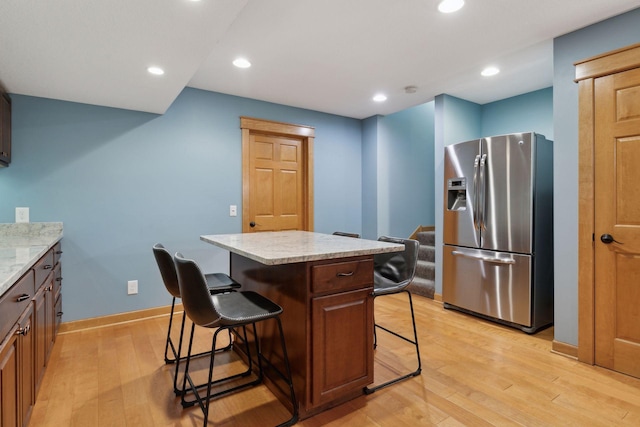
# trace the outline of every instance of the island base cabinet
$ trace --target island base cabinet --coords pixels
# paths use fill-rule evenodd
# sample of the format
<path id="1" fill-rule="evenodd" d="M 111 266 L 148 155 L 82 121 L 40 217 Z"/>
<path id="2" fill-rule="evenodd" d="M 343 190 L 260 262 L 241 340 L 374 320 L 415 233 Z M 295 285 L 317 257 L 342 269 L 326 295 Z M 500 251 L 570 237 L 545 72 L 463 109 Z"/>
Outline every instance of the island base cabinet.
<path id="1" fill-rule="evenodd" d="M 335 400 L 352 391 L 359 391 L 373 381 L 373 309 L 373 301 L 370 288 L 316 298 L 312 299 L 312 348 L 313 360 L 311 406 L 315 407 Z"/>
<path id="2" fill-rule="evenodd" d="M 299 405 L 299 418 L 304 419 L 363 394 L 363 387 L 373 382 L 373 267 L 373 256 L 346 257 L 340 259 L 273 265 L 266 265 L 232 252 L 230 270 L 233 278 L 242 284 L 242 290 L 256 291 L 284 308 L 281 316 L 292 373 L 295 392 Z M 266 322 L 258 327 L 263 353 L 279 367 L 283 368 L 279 339 L 275 322 Z M 267 385 L 284 405 L 288 405 L 288 391 L 281 380 L 266 370 Z M 242 354 L 242 346 L 236 346 L 237 351 Z M 255 340 L 248 329 L 250 342 Z"/>

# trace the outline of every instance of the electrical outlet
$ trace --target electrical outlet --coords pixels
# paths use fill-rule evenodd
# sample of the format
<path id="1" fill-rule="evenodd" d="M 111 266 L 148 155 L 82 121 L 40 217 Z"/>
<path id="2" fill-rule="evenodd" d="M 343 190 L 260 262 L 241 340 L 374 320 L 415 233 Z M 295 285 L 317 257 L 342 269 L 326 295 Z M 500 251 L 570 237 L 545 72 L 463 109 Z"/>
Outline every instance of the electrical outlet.
<path id="1" fill-rule="evenodd" d="M 131 295 L 138 294 L 138 280 L 129 280 L 127 284 L 127 291 L 128 295 Z"/>
<path id="2" fill-rule="evenodd" d="M 229 216 L 234 217 L 238 216 L 237 215 L 237 206 L 235 205 L 230 205 Z"/>
<path id="3" fill-rule="evenodd" d="M 29 208 L 27 207 L 16 207 L 15 210 L 15 222 L 18 223 L 29 223 Z"/>

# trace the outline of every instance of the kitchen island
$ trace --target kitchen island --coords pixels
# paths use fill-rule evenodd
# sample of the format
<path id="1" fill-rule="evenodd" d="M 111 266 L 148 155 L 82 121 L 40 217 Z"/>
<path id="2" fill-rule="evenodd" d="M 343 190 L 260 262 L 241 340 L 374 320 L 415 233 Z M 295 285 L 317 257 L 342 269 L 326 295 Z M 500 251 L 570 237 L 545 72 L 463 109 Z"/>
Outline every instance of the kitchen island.
<path id="1" fill-rule="evenodd" d="M 403 245 L 302 231 L 285 231 L 201 236 L 201 240 L 230 251 L 230 275 L 242 285 L 242 290 L 256 291 L 283 307 L 282 320 L 301 420 L 361 395 L 365 386 L 373 382 L 373 256 L 378 253 L 398 252 L 404 249 Z M 260 331 L 264 353 L 284 371 L 275 324 L 267 323 Z M 268 377 L 267 384 L 283 403 L 287 402 L 286 388 L 276 376 Z"/>

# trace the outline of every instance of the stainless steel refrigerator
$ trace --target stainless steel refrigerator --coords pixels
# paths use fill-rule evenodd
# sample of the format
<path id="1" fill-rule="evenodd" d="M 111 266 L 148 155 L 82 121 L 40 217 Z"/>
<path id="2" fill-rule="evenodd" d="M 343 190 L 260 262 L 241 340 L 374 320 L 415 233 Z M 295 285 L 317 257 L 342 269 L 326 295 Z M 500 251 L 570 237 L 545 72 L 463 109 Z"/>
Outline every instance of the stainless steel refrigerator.
<path id="1" fill-rule="evenodd" d="M 551 324 L 553 320 L 553 157 L 552 141 L 532 132 L 491 137 L 445 146 L 444 181 L 443 275 L 443 301 L 445 306 L 517 327 L 530 334 Z"/>

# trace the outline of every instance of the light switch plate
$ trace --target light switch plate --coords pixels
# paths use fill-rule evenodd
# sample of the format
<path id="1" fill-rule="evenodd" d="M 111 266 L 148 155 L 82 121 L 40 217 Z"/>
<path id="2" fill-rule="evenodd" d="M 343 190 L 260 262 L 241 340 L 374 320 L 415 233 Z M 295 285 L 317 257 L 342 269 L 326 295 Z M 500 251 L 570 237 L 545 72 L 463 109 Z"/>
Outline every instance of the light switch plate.
<path id="1" fill-rule="evenodd" d="M 138 280 L 129 280 L 127 286 L 127 291 L 128 295 L 131 295 L 138 294 Z"/>
<path id="2" fill-rule="evenodd" d="M 29 223 L 29 208 L 27 207 L 16 207 L 15 210 L 15 222 L 18 223 Z"/>
<path id="3" fill-rule="evenodd" d="M 235 205 L 230 205 L 229 216 L 233 217 L 237 216 L 237 206 Z"/>

